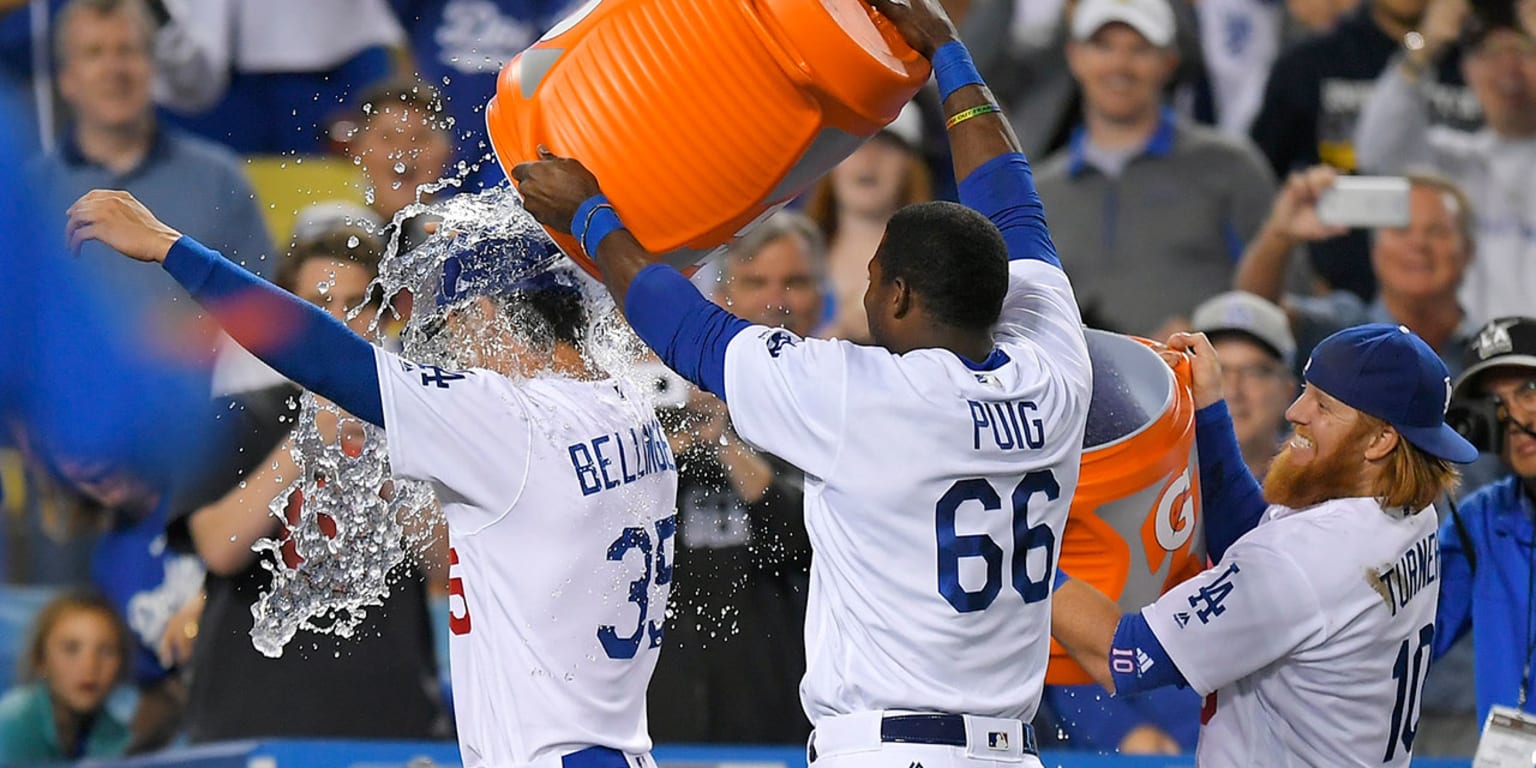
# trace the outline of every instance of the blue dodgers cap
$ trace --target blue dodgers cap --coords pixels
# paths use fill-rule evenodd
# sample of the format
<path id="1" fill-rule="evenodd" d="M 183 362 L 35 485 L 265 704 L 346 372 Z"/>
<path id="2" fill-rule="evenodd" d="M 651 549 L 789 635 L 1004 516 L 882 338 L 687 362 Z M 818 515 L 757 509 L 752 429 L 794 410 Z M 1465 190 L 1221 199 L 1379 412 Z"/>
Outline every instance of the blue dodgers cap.
<path id="1" fill-rule="evenodd" d="M 582 289 L 580 279 L 569 269 L 560 263 L 564 257 L 554 242 L 539 230 L 522 235 L 468 240 L 461 237 L 453 238 L 448 244 L 449 255 L 443 260 L 441 285 L 437 297 L 437 306 L 446 306 L 470 298 L 484 296 L 508 296 L 521 292 L 555 292 L 579 294 Z"/>
<path id="2" fill-rule="evenodd" d="M 1394 427 L 1409 443 L 1434 456 L 1457 463 L 1470 463 L 1479 456 L 1475 447 L 1444 422 L 1451 395 L 1451 380 L 1445 364 L 1422 339 L 1401 325 L 1371 324 L 1344 329 L 1324 339 L 1313 351 L 1304 370 L 1305 380 L 1347 405 L 1382 420 Z"/>

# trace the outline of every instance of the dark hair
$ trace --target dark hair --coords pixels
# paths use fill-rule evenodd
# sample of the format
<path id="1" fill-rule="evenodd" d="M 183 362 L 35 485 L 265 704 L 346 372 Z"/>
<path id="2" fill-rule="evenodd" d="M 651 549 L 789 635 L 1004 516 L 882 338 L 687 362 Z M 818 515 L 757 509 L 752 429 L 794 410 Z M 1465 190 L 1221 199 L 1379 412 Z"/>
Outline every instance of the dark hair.
<path id="1" fill-rule="evenodd" d="M 1471 11 L 1464 20 L 1458 41 L 1463 50 L 1470 52 L 1477 48 L 1493 33 L 1500 30 L 1509 30 L 1526 35 L 1536 35 L 1536 30 L 1525 30 L 1520 18 L 1515 0 L 1479 0 L 1471 3 Z"/>
<path id="2" fill-rule="evenodd" d="M 532 310 L 548 324 L 555 341 L 579 347 L 586 334 L 587 316 L 582 294 L 578 291 L 557 289 L 516 291 L 511 296 L 497 297 L 494 301 L 502 313 L 515 319 L 515 308 L 521 306 Z"/>
<path id="3" fill-rule="evenodd" d="M 104 597 L 94 592 L 82 591 L 62 594 L 45 605 L 39 613 L 27 642 L 26 651 L 20 658 L 20 679 L 30 682 L 40 680 L 45 668 L 48 637 L 56 626 L 66 615 L 76 612 L 96 613 L 109 621 L 117 634 L 117 648 L 120 660 L 117 683 L 124 678 L 132 662 L 132 640 L 124 621 L 112 604 Z"/>
<path id="4" fill-rule="evenodd" d="M 877 255 L 884 284 L 901 277 L 920 298 L 928 313 L 941 323 L 964 330 L 985 330 L 997 321 L 1008 285 L 1007 247 L 999 230 L 982 214 L 953 202 L 938 201 L 907 206 L 898 211 L 889 223 Z"/>
<path id="5" fill-rule="evenodd" d="M 298 274 L 304 263 L 312 259 L 322 258 L 339 262 L 354 262 L 363 268 L 371 278 L 376 276 L 384 249 L 383 241 L 369 229 L 353 225 L 341 225 L 329 229 L 316 235 L 296 241 L 285 258 L 277 268 L 274 281 L 277 285 L 290 291 L 294 290 Z"/>

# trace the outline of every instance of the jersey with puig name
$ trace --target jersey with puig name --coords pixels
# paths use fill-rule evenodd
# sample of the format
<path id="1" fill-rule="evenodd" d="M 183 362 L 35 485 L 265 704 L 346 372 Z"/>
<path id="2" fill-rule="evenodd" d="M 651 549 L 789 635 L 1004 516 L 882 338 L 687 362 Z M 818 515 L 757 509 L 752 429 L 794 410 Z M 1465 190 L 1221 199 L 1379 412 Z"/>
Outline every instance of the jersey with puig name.
<path id="1" fill-rule="evenodd" d="M 805 471 L 805 512 L 813 555 L 806 633 L 808 667 L 801 687 L 802 701 L 813 724 L 825 716 L 868 710 L 902 709 L 1031 719 L 1038 705 L 1049 648 L 1049 600 L 1061 535 L 1076 485 L 1091 385 L 1091 369 L 1077 307 L 1065 273 L 1044 261 L 1012 261 L 1009 288 L 995 336 L 996 349 L 986 362 L 969 364 L 946 350 L 924 349 L 897 356 L 882 348 L 798 337 L 783 330 L 756 326 L 737 335 L 726 350 L 725 387 L 733 423 L 741 437 Z"/>

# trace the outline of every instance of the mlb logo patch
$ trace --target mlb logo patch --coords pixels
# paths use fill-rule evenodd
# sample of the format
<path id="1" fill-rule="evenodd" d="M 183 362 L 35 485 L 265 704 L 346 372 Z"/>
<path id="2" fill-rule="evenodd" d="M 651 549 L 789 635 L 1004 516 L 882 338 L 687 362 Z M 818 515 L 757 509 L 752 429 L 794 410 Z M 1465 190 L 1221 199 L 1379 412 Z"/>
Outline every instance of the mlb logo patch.
<path id="1" fill-rule="evenodd" d="M 1009 741 L 1007 732 L 988 732 L 988 748 L 997 751 L 1007 751 L 1009 748 Z"/>

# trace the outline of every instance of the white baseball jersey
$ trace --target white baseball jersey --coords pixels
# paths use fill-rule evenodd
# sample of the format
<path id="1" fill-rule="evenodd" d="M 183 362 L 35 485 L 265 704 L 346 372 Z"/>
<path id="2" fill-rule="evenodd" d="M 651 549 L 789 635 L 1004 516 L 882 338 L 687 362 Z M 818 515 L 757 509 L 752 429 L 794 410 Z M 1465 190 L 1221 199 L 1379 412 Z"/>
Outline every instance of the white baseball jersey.
<path id="1" fill-rule="evenodd" d="M 609 380 L 580 381 L 556 377 L 512 379 L 485 370 L 449 371 L 414 364 L 379 349 L 375 351 L 393 474 L 431 482 L 446 515 L 450 537 L 450 660 L 459 739 L 465 768 L 514 766 L 596 745 L 638 755 L 649 750 L 644 695 L 660 649 L 671 580 L 677 475 L 668 443 L 648 404 Z"/>
<path id="2" fill-rule="evenodd" d="M 903 709 L 1031 719 L 1036 711 L 1048 656 L 1050 594 L 1061 535 L 1075 488 L 1091 387 L 1091 369 L 1075 299 L 1062 271 L 1039 261 L 1012 262 L 1009 289 L 996 334 L 997 349 L 983 366 L 972 367 L 947 350 L 924 349 L 897 356 L 882 348 L 797 337 L 784 330 L 756 326 L 735 336 L 725 354 L 725 389 L 732 421 L 740 437 L 805 471 L 805 514 L 814 553 L 806 628 L 808 668 L 800 691 L 809 719 L 868 710 Z"/>
<path id="3" fill-rule="evenodd" d="M 1141 613 L 1190 687 L 1207 696 L 1198 751 L 1198 763 L 1209 766 L 1407 766 L 1418 720 L 1421 686 L 1430 661 L 1438 594 L 1438 547 L 1433 507 L 1412 515 L 1388 514 L 1374 498 L 1332 500 L 1303 510 L 1271 506 L 1263 523 L 1238 540 L 1215 567 L 1174 588 Z"/>

